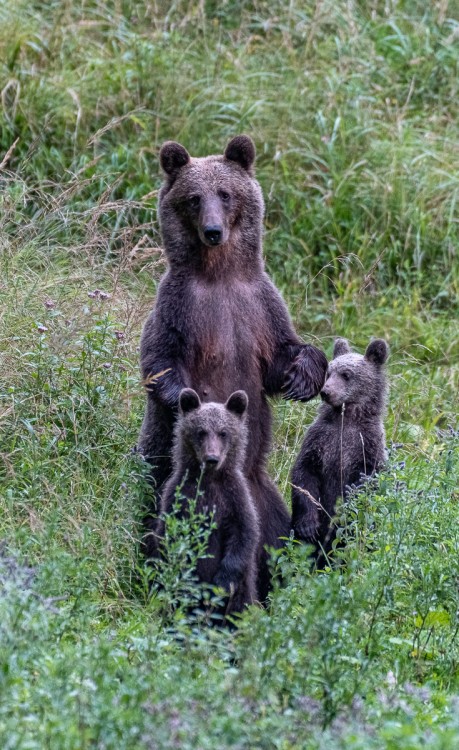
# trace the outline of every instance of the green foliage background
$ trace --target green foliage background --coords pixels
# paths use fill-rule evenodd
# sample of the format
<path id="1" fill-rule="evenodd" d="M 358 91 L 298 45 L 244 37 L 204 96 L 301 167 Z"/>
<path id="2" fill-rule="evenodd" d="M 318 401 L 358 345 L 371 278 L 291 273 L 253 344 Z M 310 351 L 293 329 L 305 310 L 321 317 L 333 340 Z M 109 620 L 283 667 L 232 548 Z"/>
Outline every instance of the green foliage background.
<path id="1" fill-rule="evenodd" d="M 459 7 L 456 0 L 422 3 L 411 0 L 251 2 L 14 1 L 0 0 L 0 731 L 2 748 L 20 749 L 293 748 L 456 748 L 459 741 L 458 700 L 458 500 L 459 283 L 458 244 L 459 151 L 458 116 Z M 163 139 L 181 140 L 194 156 L 220 152 L 231 135 L 249 132 L 258 146 L 257 172 L 266 200 L 265 256 L 268 269 L 284 295 L 299 332 L 331 353 L 334 335 L 346 335 L 361 352 L 372 335 L 386 337 L 391 347 L 387 437 L 392 449 L 387 471 L 339 511 L 347 545 L 338 568 L 311 574 L 304 548 L 293 544 L 275 562 L 286 583 L 273 592 L 271 609 L 247 611 L 238 633 L 210 629 L 175 603 L 179 591 L 185 605 L 196 596 L 187 566 L 190 538 L 199 538 L 197 518 L 171 550 L 171 567 L 162 593 L 151 598 L 137 545 L 144 487 L 144 466 L 130 453 L 139 431 L 144 401 L 138 373 L 138 337 L 165 267 L 156 218 L 156 197 L 160 179 L 156 153 Z M 270 470 L 289 500 L 289 470 L 317 406 L 275 402 L 275 435 Z"/>

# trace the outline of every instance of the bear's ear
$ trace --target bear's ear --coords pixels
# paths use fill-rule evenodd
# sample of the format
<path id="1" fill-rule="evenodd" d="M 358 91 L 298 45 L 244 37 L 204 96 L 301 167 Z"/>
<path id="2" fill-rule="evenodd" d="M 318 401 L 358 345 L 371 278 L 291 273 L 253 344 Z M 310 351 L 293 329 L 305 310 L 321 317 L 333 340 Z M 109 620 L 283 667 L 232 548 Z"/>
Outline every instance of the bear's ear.
<path id="1" fill-rule="evenodd" d="M 246 412 L 248 405 L 248 397 L 245 391 L 239 390 L 230 395 L 225 405 L 228 410 L 233 413 L 240 417 Z"/>
<path id="2" fill-rule="evenodd" d="M 374 339 L 368 346 L 365 353 L 365 359 L 375 364 L 380 365 L 384 364 L 388 358 L 389 350 L 387 343 L 381 339 Z"/>
<path id="3" fill-rule="evenodd" d="M 162 146 L 160 150 L 159 157 L 161 167 L 168 176 L 175 177 L 181 168 L 187 164 L 190 160 L 190 156 L 186 149 L 179 143 L 171 141 L 167 141 Z"/>
<path id="4" fill-rule="evenodd" d="M 347 340 L 343 338 L 336 338 L 334 344 L 333 355 L 333 359 L 345 354 L 350 353 L 351 349 Z"/>
<path id="5" fill-rule="evenodd" d="M 252 167 L 255 160 L 255 146 L 251 138 L 246 135 L 240 135 L 233 138 L 228 144 L 224 153 L 225 158 L 238 164 L 252 175 Z"/>
<path id="6" fill-rule="evenodd" d="M 181 411 L 184 415 L 188 413 L 199 408 L 201 404 L 200 399 L 198 395 L 193 389 L 189 388 L 185 388 L 180 392 L 179 399 L 179 403 Z"/>

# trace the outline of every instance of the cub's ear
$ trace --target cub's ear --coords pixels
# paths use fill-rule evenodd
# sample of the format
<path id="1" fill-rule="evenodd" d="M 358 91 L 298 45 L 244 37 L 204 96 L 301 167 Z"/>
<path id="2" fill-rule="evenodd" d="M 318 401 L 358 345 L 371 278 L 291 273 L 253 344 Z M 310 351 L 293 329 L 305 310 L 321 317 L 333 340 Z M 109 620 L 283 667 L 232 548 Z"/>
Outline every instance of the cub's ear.
<path id="1" fill-rule="evenodd" d="M 343 338 L 336 338 L 334 344 L 333 355 L 333 359 L 337 357 L 351 352 L 351 349 L 347 340 Z"/>
<path id="2" fill-rule="evenodd" d="M 238 164 L 250 174 L 252 174 L 252 167 L 256 156 L 255 146 L 251 138 L 246 135 L 240 135 L 233 138 L 228 144 L 224 153 L 225 158 Z"/>
<path id="3" fill-rule="evenodd" d="M 365 353 L 365 359 L 375 364 L 380 365 L 384 364 L 388 357 L 389 352 L 389 348 L 387 344 L 384 340 L 380 339 L 374 339 L 368 346 Z"/>
<path id="4" fill-rule="evenodd" d="M 248 405 L 248 397 L 245 391 L 239 390 L 230 395 L 225 405 L 228 410 L 233 413 L 240 417 L 246 412 Z"/>
<path id="5" fill-rule="evenodd" d="M 190 161 L 190 156 L 186 149 L 179 143 L 171 141 L 167 141 L 162 146 L 160 150 L 159 157 L 161 167 L 168 176 L 176 177 L 180 169 Z"/>
<path id="6" fill-rule="evenodd" d="M 179 397 L 179 403 L 180 409 L 183 414 L 186 414 L 190 412 L 199 408 L 201 404 L 200 399 L 198 395 L 192 388 L 186 388 L 181 390 Z"/>

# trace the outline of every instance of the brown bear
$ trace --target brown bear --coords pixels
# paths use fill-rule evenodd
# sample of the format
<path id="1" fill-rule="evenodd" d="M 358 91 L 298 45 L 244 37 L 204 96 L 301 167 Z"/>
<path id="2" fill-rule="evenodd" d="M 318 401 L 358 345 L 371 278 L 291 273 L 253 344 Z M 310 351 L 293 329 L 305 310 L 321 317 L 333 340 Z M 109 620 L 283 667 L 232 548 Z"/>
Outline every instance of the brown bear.
<path id="1" fill-rule="evenodd" d="M 163 491 L 161 501 L 161 516 L 158 522 L 157 533 L 160 539 L 164 534 L 164 515 L 171 512 L 178 494 L 181 505 L 179 515 L 187 515 L 188 500 L 196 499 L 196 513 L 213 513 L 213 520 L 216 526 L 210 533 L 207 556 L 198 561 L 197 574 L 200 581 L 214 584 L 226 590 L 230 596 L 224 613 L 241 612 L 245 606 L 257 600 L 256 582 L 260 540 L 259 521 L 243 470 L 247 438 L 246 414 L 248 401 L 245 391 L 237 391 L 230 396 L 226 403 L 201 403 L 198 395 L 193 389 L 182 389 L 179 399 L 179 416 L 175 425 L 173 459 L 174 470 Z"/>
<path id="2" fill-rule="evenodd" d="M 352 352 L 347 341 L 339 337 L 335 342 L 332 360 L 329 365 L 326 380 L 321 392 L 324 403 L 321 407 L 317 418 L 308 430 L 292 472 L 292 524 L 296 538 L 319 546 L 318 554 L 329 553 L 337 530 L 332 522 L 337 498 L 346 496 L 349 486 L 357 485 L 380 469 L 386 459 L 385 438 L 383 420 L 387 391 L 386 377 L 383 366 L 388 356 L 388 346 L 384 340 L 376 339 L 369 344 L 364 356 Z"/>
<path id="3" fill-rule="evenodd" d="M 172 438 L 180 390 L 191 386 L 203 401 L 225 402 L 232 392 L 241 388 L 248 393 L 248 447 L 246 452 L 245 471 L 260 519 L 262 540 L 269 546 L 280 547 L 279 537 L 289 535 L 290 515 L 279 493 L 266 472 L 266 458 L 271 444 L 271 412 L 267 397 L 282 393 L 287 398 L 306 401 L 318 394 L 323 384 L 327 365 L 325 355 L 315 347 L 302 342 L 293 328 L 285 303 L 265 272 L 262 255 L 262 227 L 264 204 L 260 187 L 253 174 L 255 147 L 250 137 L 242 135 L 231 139 L 223 155 L 192 158 L 183 146 L 174 142 L 166 142 L 160 150 L 160 162 L 166 178 L 159 195 L 159 215 L 165 252 L 170 266 L 159 286 L 155 308 L 145 324 L 141 341 L 141 369 L 148 393 L 147 406 L 138 447 L 152 467 L 151 480 L 158 496 L 171 473 Z M 259 595 L 263 599 L 268 592 L 269 578 L 265 556 L 260 568 Z M 155 507 L 151 507 L 151 513 L 146 520 L 147 530 L 154 526 Z M 145 543 L 147 558 L 151 547 L 147 532 Z"/>

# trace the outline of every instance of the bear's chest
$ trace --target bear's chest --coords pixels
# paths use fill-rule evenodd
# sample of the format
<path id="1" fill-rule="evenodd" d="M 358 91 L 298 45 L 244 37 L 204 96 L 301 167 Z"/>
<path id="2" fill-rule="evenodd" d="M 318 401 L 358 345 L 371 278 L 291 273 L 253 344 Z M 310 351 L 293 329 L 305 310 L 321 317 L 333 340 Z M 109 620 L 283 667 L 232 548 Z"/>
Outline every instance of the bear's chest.
<path id="1" fill-rule="evenodd" d="M 326 475 L 338 472 L 342 472 L 346 475 L 352 472 L 354 468 L 365 463 L 365 442 L 358 428 L 353 425 L 338 423 L 332 426 L 330 425 L 323 437 L 321 448 L 321 456 L 324 473 Z"/>
<path id="2" fill-rule="evenodd" d="M 367 429 L 361 425 L 350 422 L 338 423 L 330 425 L 323 437 L 321 445 L 321 457 L 324 474 L 326 476 L 335 475 L 338 471 L 346 484 L 350 479 L 355 480 L 354 474 L 358 477 L 359 473 L 371 474 L 381 459 L 379 447 L 379 443 L 383 442 L 383 438 L 378 440 L 374 430 Z"/>
<path id="3" fill-rule="evenodd" d="M 262 353 L 262 349 L 266 347 L 266 322 L 261 308 L 256 299 L 256 290 L 250 283 L 236 282 L 226 284 L 195 282 L 191 286 L 188 303 L 190 324 L 187 338 L 190 344 L 189 349 L 192 358 L 214 366 L 245 362 L 253 364 L 253 359 Z"/>

